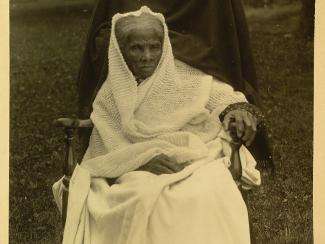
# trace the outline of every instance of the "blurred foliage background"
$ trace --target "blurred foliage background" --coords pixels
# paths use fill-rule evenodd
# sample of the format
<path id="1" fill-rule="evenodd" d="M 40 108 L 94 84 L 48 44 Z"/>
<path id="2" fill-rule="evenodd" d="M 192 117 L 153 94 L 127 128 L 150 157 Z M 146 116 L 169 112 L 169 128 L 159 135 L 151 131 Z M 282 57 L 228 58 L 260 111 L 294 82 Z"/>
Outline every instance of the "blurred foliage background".
<path id="1" fill-rule="evenodd" d="M 59 213 L 54 202 L 51 190 L 52 184 L 62 176 L 62 163 L 64 155 L 64 136 L 62 131 L 51 126 L 53 119 L 77 114 L 76 79 L 83 49 L 93 2 L 88 0 L 59 0 L 55 1 L 43 0 L 11 0 L 10 29 L 11 61 L 10 122 L 10 243 L 60 243 L 62 230 Z M 261 96 L 269 122 L 273 144 L 274 156 L 277 172 L 274 178 L 265 178 L 261 187 L 253 190 L 249 197 L 249 209 L 254 232 L 258 243 L 271 244 L 291 243 L 296 244 L 312 243 L 312 164 L 313 150 L 312 146 L 313 118 L 313 22 L 314 0 L 245 0 L 244 4 L 249 26 Z"/>

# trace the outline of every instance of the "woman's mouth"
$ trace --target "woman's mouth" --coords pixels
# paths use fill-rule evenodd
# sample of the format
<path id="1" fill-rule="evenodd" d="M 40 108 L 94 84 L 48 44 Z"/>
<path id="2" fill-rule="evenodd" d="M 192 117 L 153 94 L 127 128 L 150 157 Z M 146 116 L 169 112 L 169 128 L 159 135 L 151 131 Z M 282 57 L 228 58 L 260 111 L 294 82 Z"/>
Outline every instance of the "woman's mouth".
<path id="1" fill-rule="evenodd" d="M 147 65 L 143 66 L 140 66 L 141 69 L 152 69 L 155 67 L 152 65 Z"/>

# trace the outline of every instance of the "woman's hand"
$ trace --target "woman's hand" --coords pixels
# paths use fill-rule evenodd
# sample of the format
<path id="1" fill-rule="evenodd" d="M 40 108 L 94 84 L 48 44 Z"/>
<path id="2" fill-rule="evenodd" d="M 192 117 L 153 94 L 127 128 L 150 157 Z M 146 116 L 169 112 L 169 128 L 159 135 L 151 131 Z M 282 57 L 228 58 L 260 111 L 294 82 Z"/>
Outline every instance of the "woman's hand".
<path id="1" fill-rule="evenodd" d="M 185 166 L 177 163 L 166 156 L 167 155 L 162 154 L 153 158 L 146 164 L 136 170 L 147 171 L 157 175 L 164 174 L 169 174 L 176 173 L 182 170 Z"/>
<path id="2" fill-rule="evenodd" d="M 239 138 L 244 142 L 246 146 L 250 146 L 254 139 L 256 134 L 257 120 L 257 118 L 250 113 L 243 109 L 237 109 L 229 112 L 225 115 L 223 123 L 223 126 L 226 131 L 228 131 L 230 126 L 231 121 L 234 121 L 238 138 Z"/>

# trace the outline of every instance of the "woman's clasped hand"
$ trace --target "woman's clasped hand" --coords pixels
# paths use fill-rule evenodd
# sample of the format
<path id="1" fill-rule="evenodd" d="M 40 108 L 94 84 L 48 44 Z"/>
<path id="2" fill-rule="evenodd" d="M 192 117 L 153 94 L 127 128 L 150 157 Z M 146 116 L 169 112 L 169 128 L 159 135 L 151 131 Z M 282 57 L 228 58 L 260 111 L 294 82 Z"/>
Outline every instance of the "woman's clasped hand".
<path id="1" fill-rule="evenodd" d="M 235 125 L 236 129 L 236 135 L 246 146 L 250 146 L 251 144 L 254 140 L 256 134 L 257 122 L 257 118 L 249 112 L 243 109 L 238 109 L 230 111 L 226 114 L 223 122 L 223 126 L 226 131 L 230 131 L 230 125 L 231 123 Z"/>

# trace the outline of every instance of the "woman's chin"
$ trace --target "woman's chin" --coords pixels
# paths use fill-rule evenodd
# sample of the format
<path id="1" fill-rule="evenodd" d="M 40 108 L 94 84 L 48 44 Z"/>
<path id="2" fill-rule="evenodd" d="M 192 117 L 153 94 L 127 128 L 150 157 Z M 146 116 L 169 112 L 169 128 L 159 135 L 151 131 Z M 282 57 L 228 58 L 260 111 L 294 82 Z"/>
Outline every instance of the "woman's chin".
<path id="1" fill-rule="evenodd" d="M 141 72 L 141 75 L 137 76 L 141 78 L 140 79 L 144 80 L 148 78 L 153 75 L 154 72 L 152 70 L 148 70 L 148 71 Z"/>

